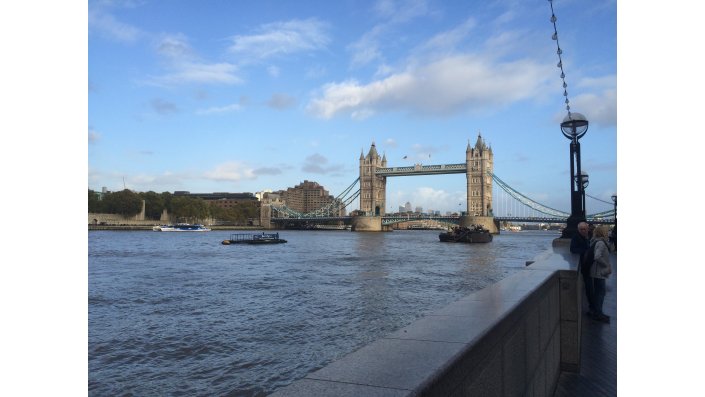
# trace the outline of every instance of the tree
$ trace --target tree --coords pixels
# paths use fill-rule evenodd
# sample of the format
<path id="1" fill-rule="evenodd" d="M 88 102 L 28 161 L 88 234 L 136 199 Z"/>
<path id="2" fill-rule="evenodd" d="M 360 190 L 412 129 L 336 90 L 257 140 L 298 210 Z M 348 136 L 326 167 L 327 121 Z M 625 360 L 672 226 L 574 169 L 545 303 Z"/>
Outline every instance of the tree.
<path id="1" fill-rule="evenodd" d="M 139 195 L 145 202 L 145 217 L 149 219 L 158 220 L 161 218 L 161 215 L 165 207 L 164 198 L 163 194 L 159 194 L 153 191 L 139 193 Z"/>
<path id="2" fill-rule="evenodd" d="M 88 188 L 88 213 L 99 213 L 103 212 L 103 203 L 100 199 L 100 195 L 96 192 Z"/>
<path id="3" fill-rule="evenodd" d="M 142 198 L 137 194 L 127 189 L 121 190 L 123 191 L 107 194 L 106 194 L 103 200 L 104 202 L 104 211 L 108 213 L 119 214 L 128 217 L 138 215 L 142 208 Z"/>
<path id="4" fill-rule="evenodd" d="M 173 197 L 171 201 L 172 210 L 172 214 L 178 219 L 182 218 L 192 222 L 199 219 L 204 219 L 210 216 L 209 207 L 203 199 L 183 196 L 176 197 Z"/>
<path id="5" fill-rule="evenodd" d="M 259 218 L 258 203 L 253 202 L 251 203 L 240 203 L 237 206 L 229 208 L 221 208 L 214 204 L 210 204 L 210 212 L 212 217 L 219 220 L 233 223 L 243 225 L 247 224 L 250 218 Z"/>
<path id="6" fill-rule="evenodd" d="M 169 192 L 162 192 L 160 195 L 163 201 L 164 207 L 165 208 L 166 208 L 169 213 L 173 213 L 172 203 L 173 195 Z"/>

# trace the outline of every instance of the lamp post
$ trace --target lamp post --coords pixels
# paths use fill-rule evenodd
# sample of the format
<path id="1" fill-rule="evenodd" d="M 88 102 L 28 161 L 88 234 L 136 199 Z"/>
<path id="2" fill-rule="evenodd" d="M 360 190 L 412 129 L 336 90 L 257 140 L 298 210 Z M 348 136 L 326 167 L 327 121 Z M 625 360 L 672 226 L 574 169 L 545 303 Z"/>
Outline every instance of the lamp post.
<path id="1" fill-rule="evenodd" d="M 561 124 L 561 130 L 564 136 L 570 140 L 570 172 L 571 194 L 571 213 L 567 221 L 566 227 L 563 231 L 561 238 L 571 238 L 577 231 L 577 224 L 582 221 L 586 221 L 585 208 L 585 189 L 589 182 L 588 175 L 581 170 L 580 149 L 579 139 L 583 137 L 588 129 L 589 123 L 585 116 L 579 113 L 574 112 L 570 112 L 563 120 Z"/>
<path id="2" fill-rule="evenodd" d="M 576 175 L 576 180 L 579 180 L 575 183 L 579 183 L 582 189 L 581 200 L 581 204 L 583 219 L 587 218 L 586 217 L 586 213 L 585 190 L 589 184 L 589 176 L 587 172 L 583 170 L 580 173 L 580 177 L 579 179 Z"/>

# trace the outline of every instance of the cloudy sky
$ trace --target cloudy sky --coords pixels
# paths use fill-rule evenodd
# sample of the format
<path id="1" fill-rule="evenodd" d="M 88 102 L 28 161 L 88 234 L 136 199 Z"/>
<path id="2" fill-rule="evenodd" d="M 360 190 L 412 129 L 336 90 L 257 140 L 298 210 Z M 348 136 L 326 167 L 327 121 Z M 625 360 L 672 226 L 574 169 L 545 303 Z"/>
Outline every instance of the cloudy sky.
<path id="1" fill-rule="evenodd" d="M 285 189 L 307 180 L 317 181 L 336 196 L 358 177 L 358 158 L 374 142 L 391 166 L 462 163 L 468 141 L 475 143 L 479 132 L 495 152 L 495 173 L 518 191 L 550 207 L 569 212 L 569 146 L 558 125 L 567 113 L 549 1 L 502 0 L 479 2 L 422 0 L 334 1 L 187 1 L 88 1 L 88 187 L 94 189 L 122 190 L 123 186 L 137 191 L 246 192 Z M 616 1 L 553 1 L 571 110 L 585 114 L 591 127 L 581 142 L 584 169 L 590 174 L 589 195 L 605 201 L 616 191 L 617 151 Z M 465 200 L 465 177 L 461 175 L 388 178 L 388 212 L 405 203 L 443 211 L 456 210 Z M 612 207 L 588 197 L 589 214 Z"/>

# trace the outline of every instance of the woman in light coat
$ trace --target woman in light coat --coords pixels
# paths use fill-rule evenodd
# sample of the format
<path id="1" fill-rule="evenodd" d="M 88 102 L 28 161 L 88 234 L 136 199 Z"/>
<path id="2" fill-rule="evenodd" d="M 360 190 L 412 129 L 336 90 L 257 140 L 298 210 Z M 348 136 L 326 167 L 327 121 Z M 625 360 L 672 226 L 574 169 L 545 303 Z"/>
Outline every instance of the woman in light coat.
<path id="1" fill-rule="evenodd" d="M 602 312 L 602 308 L 606 291 L 606 279 L 610 276 L 612 269 L 609 256 L 610 252 L 608 237 L 608 230 L 606 226 L 599 226 L 594 230 L 590 245 L 594 247 L 594 261 L 590 271 L 594 281 L 594 297 L 595 311 L 593 314 L 593 319 L 606 323 L 610 323 L 610 317 L 606 315 Z"/>

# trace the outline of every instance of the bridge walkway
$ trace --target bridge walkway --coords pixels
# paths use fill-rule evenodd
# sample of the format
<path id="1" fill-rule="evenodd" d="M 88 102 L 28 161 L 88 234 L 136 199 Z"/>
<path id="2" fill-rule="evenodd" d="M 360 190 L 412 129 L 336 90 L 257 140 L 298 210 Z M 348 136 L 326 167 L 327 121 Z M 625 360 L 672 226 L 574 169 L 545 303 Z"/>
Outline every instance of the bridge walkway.
<path id="1" fill-rule="evenodd" d="M 603 306 L 603 312 L 611 317 L 610 325 L 594 321 L 583 314 L 581 348 L 581 364 L 580 373 L 561 372 L 554 397 L 583 397 L 617 396 L 617 254 L 612 252 L 610 260 L 613 266 L 613 273 L 606 283 L 606 294 Z M 583 297 L 583 312 L 588 311 L 587 300 Z"/>

